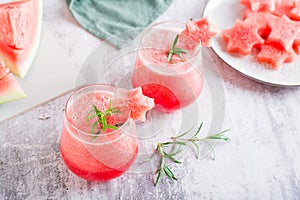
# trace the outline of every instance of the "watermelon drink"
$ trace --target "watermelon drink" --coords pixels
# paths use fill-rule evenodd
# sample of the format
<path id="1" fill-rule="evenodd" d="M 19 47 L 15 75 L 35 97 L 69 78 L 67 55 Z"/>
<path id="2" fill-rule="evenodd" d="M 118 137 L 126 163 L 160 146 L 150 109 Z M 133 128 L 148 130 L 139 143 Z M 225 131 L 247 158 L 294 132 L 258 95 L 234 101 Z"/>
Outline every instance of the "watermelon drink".
<path id="1" fill-rule="evenodd" d="M 130 113 L 126 107 L 113 107 L 118 109 L 119 113 L 113 114 L 107 117 L 107 124 L 116 126 L 118 129 L 107 128 L 105 131 L 101 125 L 97 123 L 92 130 L 93 125 L 98 119 L 94 117 L 87 119 L 90 115 L 94 105 L 101 111 L 107 110 L 115 101 L 115 89 L 108 85 L 88 85 L 74 92 L 66 103 L 64 121 L 60 144 L 61 155 L 67 167 L 75 174 L 84 179 L 92 181 L 106 181 L 118 177 L 128 170 L 135 160 L 138 152 L 138 143 L 136 135 L 135 122 L 129 117 Z"/>
<path id="2" fill-rule="evenodd" d="M 195 101 L 200 94 L 203 86 L 203 81 L 202 70 L 203 66 L 202 57 L 201 45 L 180 32 L 185 28 L 183 24 L 175 22 L 163 22 L 154 25 L 143 32 L 141 38 L 140 48 L 138 52 L 132 78 L 132 83 L 133 87 L 142 87 L 144 95 L 155 99 L 155 103 L 161 105 L 167 112 L 186 107 Z M 173 55 L 171 62 L 168 59 L 170 48 L 178 34 L 179 38 L 176 47 L 185 49 L 188 52 L 180 55 Z"/>

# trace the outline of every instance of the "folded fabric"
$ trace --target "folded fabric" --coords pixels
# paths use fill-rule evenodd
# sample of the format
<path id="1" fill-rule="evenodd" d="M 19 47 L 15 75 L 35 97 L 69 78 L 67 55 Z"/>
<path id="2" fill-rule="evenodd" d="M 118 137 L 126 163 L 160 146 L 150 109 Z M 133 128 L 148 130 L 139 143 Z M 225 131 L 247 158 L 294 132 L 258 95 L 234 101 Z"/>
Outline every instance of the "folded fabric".
<path id="1" fill-rule="evenodd" d="M 96 36 L 109 42 L 118 47 L 121 47 L 125 42 L 134 38 L 137 33 L 152 22 L 167 9 L 173 0 L 66 0 L 70 10 L 77 21 L 87 30 Z"/>

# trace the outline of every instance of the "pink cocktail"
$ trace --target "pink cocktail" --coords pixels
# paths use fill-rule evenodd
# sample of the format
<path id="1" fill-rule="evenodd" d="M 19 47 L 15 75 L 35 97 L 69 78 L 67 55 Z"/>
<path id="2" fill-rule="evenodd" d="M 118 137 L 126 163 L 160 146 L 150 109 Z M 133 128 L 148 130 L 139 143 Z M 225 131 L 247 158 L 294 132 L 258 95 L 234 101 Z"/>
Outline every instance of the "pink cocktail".
<path id="1" fill-rule="evenodd" d="M 197 99 L 201 92 L 203 85 L 202 67 L 203 67 L 201 46 L 193 40 L 179 33 L 184 29 L 184 25 L 176 22 L 163 22 L 153 26 L 143 32 L 132 78 L 132 83 L 133 87 L 137 87 L 141 86 L 143 90 L 143 94 L 147 96 L 155 99 L 155 103 L 163 106 L 166 111 L 171 111 L 185 107 L 192 103 Z M 167 61 L 169 50 L 177 34 L 179 34 L 179 39 L 176 47 L 185 49 L 188 52 L 180 55 L 173 55 L 172 62 Z"/>
<path id="2" fill-rule="evenodd" d="M 119 176 L 128 170 L 135 160 L 138 152 L 138 141 L 137 141 L 135 125 L 133 121 L 130 117 L 130 112 L 124 108 L 119 108 L 121 112 L 113 115 L 107 118 L 107 123 L 118 127 L 117 131 L 110 128 L 100 132 L 101 127 L 98 123 L 91 131 L 93 124 L 97 119 L 96 117 L 90 120 L 86 119 L 94 105 L 102 112 L 109 107 L 114 100 L 115 96 L 113 87 L 106 85 L 90 85 L 77 90 L 68 100 L 65 109 L 64 123 L 60 143 L 61 154 L 65 163 L 70 170 L 77 175 L 87 180 L 94 181 L 105 181 Z"/>

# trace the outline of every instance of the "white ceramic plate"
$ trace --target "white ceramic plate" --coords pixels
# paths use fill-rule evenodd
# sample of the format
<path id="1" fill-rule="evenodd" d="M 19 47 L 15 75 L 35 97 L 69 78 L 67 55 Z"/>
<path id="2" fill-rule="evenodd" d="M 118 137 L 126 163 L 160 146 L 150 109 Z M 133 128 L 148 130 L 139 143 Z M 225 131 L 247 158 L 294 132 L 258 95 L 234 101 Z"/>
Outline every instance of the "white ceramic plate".
<path id="1" fill-rule="evenodd" d="M 225 42 L 218 36 L 212 43 L 212 47 L 216 54 L 225 62 L 233 68 L 245 75 L 251 78 L 264 83 L 280 86 L 300 86 L 300 56 L 297 56 L 294 62 L 290 63 L 282 64 L 279 70 L 268 69 L 268 65 L 256 62 L 252 56 L 237 57 L 225 51 Z M 211 22 L 217 25 L 221 31 L 232 27 L 234 23 L 237 18 L 242 19 L 244 6 L 240 4 L 238 0 L 210 0 L 206 7 L 205 11 L 203 16 L 207 16 Z"/>

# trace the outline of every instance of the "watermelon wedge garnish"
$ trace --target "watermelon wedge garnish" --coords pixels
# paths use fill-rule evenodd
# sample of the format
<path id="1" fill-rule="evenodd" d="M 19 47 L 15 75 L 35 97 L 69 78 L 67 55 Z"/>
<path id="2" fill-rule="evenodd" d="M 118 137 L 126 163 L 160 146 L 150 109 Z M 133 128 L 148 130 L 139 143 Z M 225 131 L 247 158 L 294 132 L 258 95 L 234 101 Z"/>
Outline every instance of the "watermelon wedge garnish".
<path id="1" fill-rule="evenodd" d="M 190 21 L 186 23 L 186 26 L 185 30 L 180 34 L 187 36 L 191 38 L 195 41 L 201 43 L 202 46 L 210 46 L 211 39 L 215 37 L 219 32 L 219 30 L 215 24 L 210 23 L 207 17 L 194 21 Z"/>
<path id="2" fill-rule="evenodd" d="M 131 112 L 131 118 L 144 122 L 146 121 L 146 112 L 150 110 L 155 107 L 154 99 L 148 97 L 143 94 L 141 86 L 130 91 L 128 105 Z"/>
<path id="3" fill-rule="evenodd" d="M 142 121 L 140 122 L 145 122 L 146 118 L 146 115 L 147 111 L 151 110 L 155 106 L 154 99 L 150 97 L 144 95 L 141 86 L 130 90 L 128 90 L 121 88 L 117 88 L 115 91 L 115 96 L 112 101 L 113 105 L 115 105 L 120 108 L 121 112 L 123 110 L 121 109 L 129 110 L 130 112 L 130 117 L 135 120 Z"/>
<path id="4" fill-rule="evenodd" d="M 40 39 L 41 28 L 42 12 L 42 0 L 24 0 L 22 1 L 12 2 L 10 3 L 0 4 L 0 55 L 4 60 L 8 68 L 16 75 L 20 77 L 24 77 L 27 73 L 35 57 L 38 47 Z"/>

